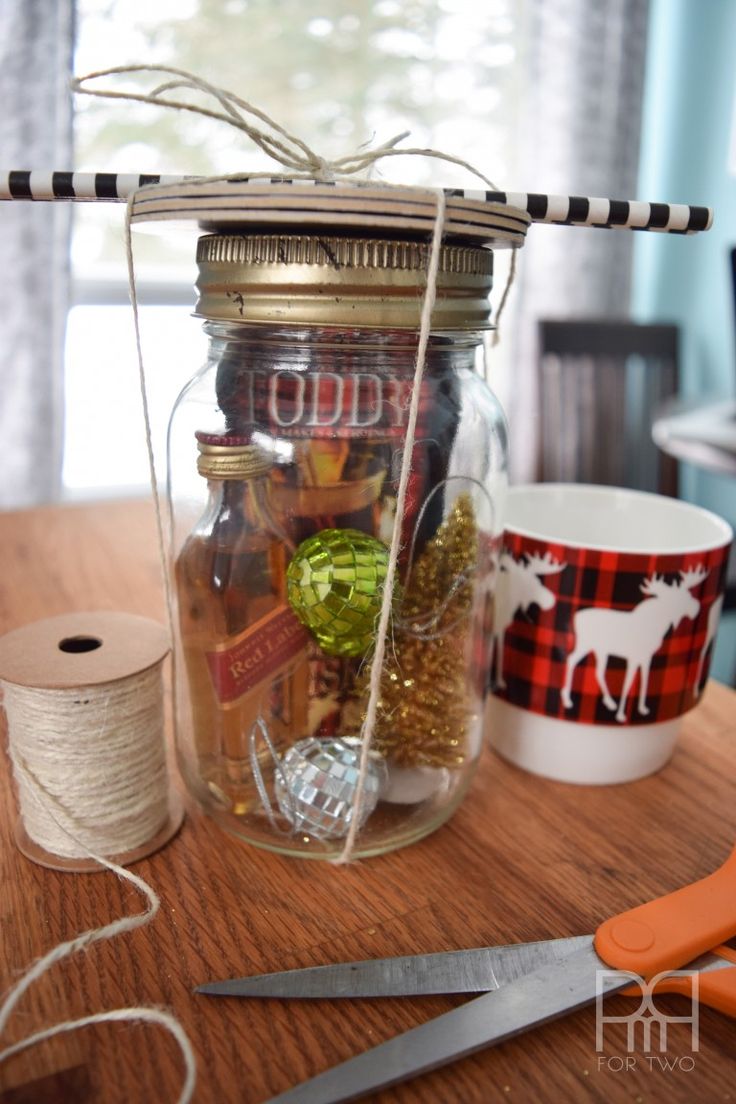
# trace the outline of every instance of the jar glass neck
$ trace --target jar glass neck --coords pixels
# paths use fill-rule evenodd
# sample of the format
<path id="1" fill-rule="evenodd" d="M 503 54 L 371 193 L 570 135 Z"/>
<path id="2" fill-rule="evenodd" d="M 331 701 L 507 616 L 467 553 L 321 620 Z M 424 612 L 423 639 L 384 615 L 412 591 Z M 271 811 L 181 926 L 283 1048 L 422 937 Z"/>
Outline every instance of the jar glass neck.
<path id="1" fill-rule="evenodd" d="M 408 330 L 380 330 L 327 327 L 295 327 L 213 322 L 206 322 L 203 327 L 210 339 L 210 362 L 228 361 L 255 364 L 262 369 L 282 369 L 288 365 L 306 371 L 318 364 L 324 369 L 329 365 L 332 371 L 352 372 L 381 363 L 402 374 L 414 372 L 419 333 Z M 481 331 L 443 331 L 430 334 L 426 357 L 426 370 L 433 374 L 462 367 L 473 368 L 484 336 Z"/>

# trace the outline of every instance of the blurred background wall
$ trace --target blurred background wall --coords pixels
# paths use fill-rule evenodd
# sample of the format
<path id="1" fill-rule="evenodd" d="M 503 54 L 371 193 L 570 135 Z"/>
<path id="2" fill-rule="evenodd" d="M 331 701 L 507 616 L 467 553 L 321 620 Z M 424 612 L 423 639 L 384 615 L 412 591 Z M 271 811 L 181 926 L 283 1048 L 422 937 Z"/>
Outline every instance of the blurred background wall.
<path id="1" fill-rule="evenodd" d="M 696 401 L 736 397 L 736 313 L 729 255 L 736 246 L 736 4 L 731 0 L 650 0 L 649 27 L 642 120 L 638 193 L 642 197 L 686 197 L 690 203 L 712 206 L 716 213 L 711 231 L 691 239 L 655 234 L 636 234 L 633 268 L 632 313 L 639 321 L 674 321 L 681 327 L 682 387 L 684 398 Z M 736 528 L 736 478 L 681 465 L 681 496 L 718 512 Z M 714 673 L 728 682 L 736 669 L 736 616 L 732 612 L 722 624 Z"/>

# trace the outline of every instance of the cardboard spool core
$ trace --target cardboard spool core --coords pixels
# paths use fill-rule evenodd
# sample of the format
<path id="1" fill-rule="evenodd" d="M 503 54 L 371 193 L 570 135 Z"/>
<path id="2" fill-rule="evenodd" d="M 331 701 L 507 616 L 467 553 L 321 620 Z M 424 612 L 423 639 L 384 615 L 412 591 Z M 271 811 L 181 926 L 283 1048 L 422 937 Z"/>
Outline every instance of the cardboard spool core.
<path id="1" fill-rule="evenodd" d="M 35 622 L 12 631 L 0 638 L 0 680 L 14 685 L 49 690 L 62 690 L 94 686 L 121 681 L 142 673 L 162 662 L 170 648 L 168 633 L 159 623 L 137 615 L 107 611 L 67 614 Z M 59 856 L 47 851 L 29 837 L 20 817 L 16 824 L 16 842 L 20 851 L 34 862 L 51 869 L 82 872 L 96 872 L 106 869 L 93 860 Z M 133 850 L 104 857 L 122 866 L 154 853 L 175 835 L 182 823 L 183 807 L 178 794 L 172 789 L 169 795 L 169 811 L 166 821 L 154 836 Z"/>

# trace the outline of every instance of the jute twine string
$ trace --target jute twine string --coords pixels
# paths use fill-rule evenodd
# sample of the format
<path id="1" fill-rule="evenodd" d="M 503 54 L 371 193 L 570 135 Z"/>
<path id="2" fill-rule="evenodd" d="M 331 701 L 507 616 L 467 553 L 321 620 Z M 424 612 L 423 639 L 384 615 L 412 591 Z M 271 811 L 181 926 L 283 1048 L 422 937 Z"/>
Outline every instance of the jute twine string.
<path id="1" fill-rule="evenodd" d="M 148 672 L 114 683 L 57 692 L 3 683 L 10 755 L 17 784 L 23 822 L 31 839 L 57 856 L 90 858 L 139 890 L 148 904 L 144 911 L 83 933 L 60 944 L 36 961 L 9 990 L 0 1004 L 0 1038 L 17 1003 L 36 980 L 58 962 L 97 943 L 149 924 L 160 908 L 159 896 L 144 880 L 98 852 L 119 853 L 149 840 L 167 818 L 168 790 L 163 742 L 160 664 Z M 129 1006 L 55 1024 L 0 1050 L 0 1063 L 47 1039 L 94 1024 L 108 1022 L 141 1022 L 161 1025 L 175 1038 L 184 1059 L 185 1078 L 177 1104 L 188 1104 L 193 1095 L 197 1068 L 191 1044 L 177 1019 L 164 1009 Z"/>
<path id="2" fill-rule="evenodd" d="M 443 192 L 436 192 L 436 214 L 429 259 L 426 289 L 423 300 L 414 376 L 397 496 L 393 531 L 376 634 L 376 642 L 370 673 L 368 702 L 362 732 L 360 763 L 354 802 L 354 812 L 341 854 L 335 861 L 339 863 L 348 863 L 351 859 L 360 822 L 359 816 L 370 759 L 370 751 L 375 728 L 385 653 L 393 602 L 394 585 L 401 546 L 402 525 L 411 470 L 411 464 L 430 327 L 431 316 L 436 296 L 436 286 L 445 214 L 445 198 Z"/>
<path id="3" fill-rule="evenodd" d="M 193 113 L 225 123 L 241 131 L 295 178 L 323 181 L 350 180 L 374 167 L 378 161 L 394 156 L 419 156 L 439 159 L 465 168 L 496 191 L 494 182 L 467 161 L 439 151 L 423 148 L 397 148 L 408 132 L 402 132 L 376 148 L 363 148 L 333 160 L 322 157 L 255 105 L 182 69 L 164 66 L 131 65 L 100 70 L 72 80 L 74 92 L 101 98 L 127 100 Z M 353 856 L 378 707 L 382 669 L 391 617 L 393 588 L 401 546 L 401 530 L 410 475 L 423 372 L 436 292 L 436 283 L 445 217 L 445 197 L 441 189 L 401 186 L 413 191 L 425 191 L 435 196 L 435 216 L 419 330 L 414 376 L 398 491 L 394 525 L 372 665 L 366 714 L 361 733 L 361 756 L 351 825 L 341 854 L 334 861 L 339 864 L 349 863 Z M 125 237 L 128 277 L 153 496 L 156 508 L 157 525 L 169 625 L 173 637 L 175 632 L 173 597 L 166 562 L 164 531 L 151 430 L 144 361 L 142 350 L 131 226 L 134 205 L 141 194 L 153 194 L 161 185 L 149 185 L 131 194 L 126 204 Z M 88 83 L 110 75 L 161 73 L 171 77 L 148 93 L 88 87 Z M 200 183 L 272 177 L 271 172 L 241 173 L 192 178 Z M 182 90 L 198 92 L 213 97 L 219 108 L 208 108 L 171 95 Z M 506 287 L 496 317 L 496 332 L 516 271 L 514 249 Z"/>
<path id="4" fill-rule="evenodd" d="M 419 156 L 439 159 L 463 167 L 485 182 L 491 190 L 498 190 L 492 180 L 468 162 L 449 154 L 427 148 L 395 148 L 410 134 L 405 130 L 379 146 L 372 148 L 363 147 L 345 156 L 334 159 L 324 158 L 256 106 L 228 91 L 220 88 L 185 70 L 167 66 L 129 65 L 100 70 L 72 80 L 71 87 L 74 92 L 100 98 L 134 101 L 193 113 L 225 123 L 243 132 L 261 149 L 286 169 L 306 179 L 327 180 L 350 179 L 374 166 L 378 161 L 393 156 Z M 88 83 L 107 76 L 142 73 L 163 73 L 176 78 L 162 83 L 147 93 L 88 87 Z M 211 96 L 220 104 L 222 110 L 213 109 L 178 98 L 170 98 L 164 94 L 180 90 L 185 89 Z M 199 181 L 236 180 L 241 178 L 270 177 L 272 173 L 241 173 L 224 176 L 196 177 Z M 271 135 L 261 127 L 248 120 L 249 115 L 274 131 Z"/>

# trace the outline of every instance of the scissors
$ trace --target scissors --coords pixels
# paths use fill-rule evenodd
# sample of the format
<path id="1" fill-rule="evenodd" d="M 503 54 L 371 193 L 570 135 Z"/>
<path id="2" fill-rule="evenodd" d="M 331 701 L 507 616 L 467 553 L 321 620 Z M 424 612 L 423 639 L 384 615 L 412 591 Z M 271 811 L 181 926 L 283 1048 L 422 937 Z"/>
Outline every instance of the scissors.
<path id="1" fill-rule="evenodd" d="M 390 1086 L 463 1057 L 580 1008 L 616 991 L 641 996 L 641 981 L 645 979 L 656 993 L 675 991 L 736 1018 L 736 950 L 722 944 L 736 936 L 736 848 L 721 868 L 703 879 L 604 921 L 593 935 L 469 950 L 344 963 L 207 983 L 194 990 L 207 995 L 292 998 L 351 998 L 479 992 L 483 995 L 336 1066 L 272 1099 L 271 1104 L 338 1104 Z"/>

